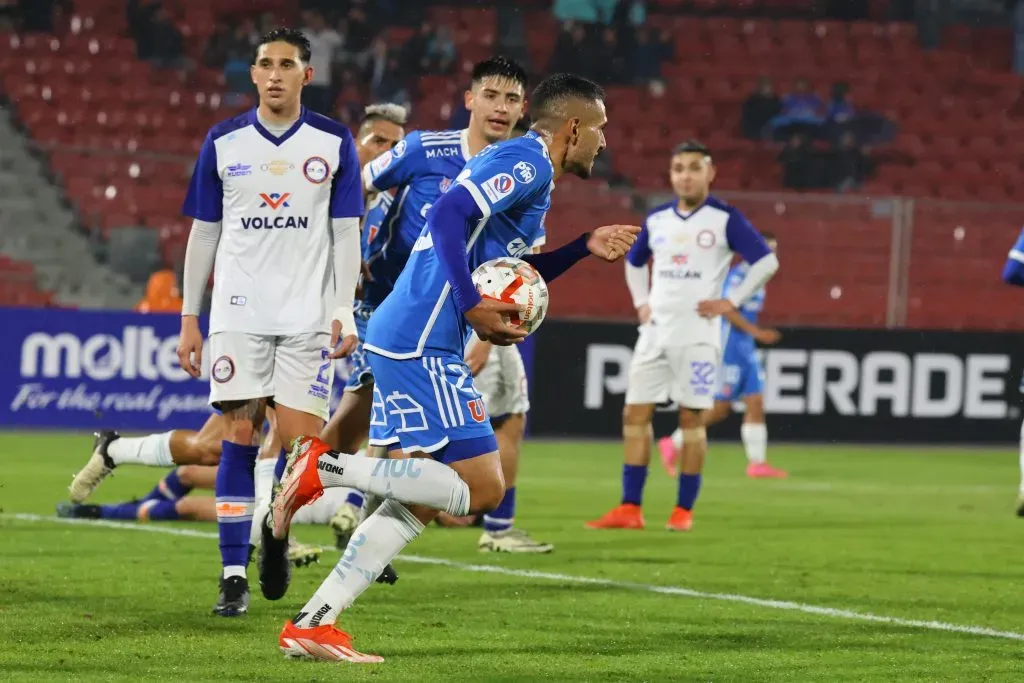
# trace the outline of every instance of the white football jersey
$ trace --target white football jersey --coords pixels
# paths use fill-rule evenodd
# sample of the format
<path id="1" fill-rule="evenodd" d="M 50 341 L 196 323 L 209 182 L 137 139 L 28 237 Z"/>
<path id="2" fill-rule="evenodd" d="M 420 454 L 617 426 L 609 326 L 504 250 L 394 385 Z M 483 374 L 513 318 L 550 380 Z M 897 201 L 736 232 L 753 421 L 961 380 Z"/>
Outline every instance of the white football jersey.
<path id="1" fill-rule="evenodd" d="M 351 133 L 343 125 L 303 108 L 298 121 L 281 136 L 274 136 L 260 124 L 255 109 L 215 125 L 208 134 L 199 153 L 182 213 L 195 219 L 223 224 L 214 267 L 214 284 L 209 334 L 226 331 L 278 335 L 329 331 L 334 292 L 331 219 L 363 216 L 363 199 L 359 164 Z"/>
<path id="2" fill-rule="evenodd" d="M 710 196 L 703 204 L 688 214 L 680 212 L 677 202 L 659 206 L 648 214 L 641 231 L 627 258 L 633 266 L 644 267 L 651 261 L 651 288 L 649 302 L 652 313 L 652 322 L 662 346 L 721 345 L 721 320 L 703 318 L 697 312 L 697 304 L 703 300 L 721 298 L 723 285 L 734 255 L 738 253 L 752 263 L 769 252 L 763 239 L 738 210 Z"/>

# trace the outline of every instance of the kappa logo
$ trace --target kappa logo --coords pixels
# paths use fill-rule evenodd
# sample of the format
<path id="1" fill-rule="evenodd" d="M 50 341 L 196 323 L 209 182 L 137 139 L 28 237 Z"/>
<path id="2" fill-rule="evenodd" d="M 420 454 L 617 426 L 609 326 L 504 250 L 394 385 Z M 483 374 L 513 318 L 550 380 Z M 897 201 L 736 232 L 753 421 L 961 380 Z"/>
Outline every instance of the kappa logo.
<path id="1" fill-rule="evenodd" d="M 263 200 L 259 208 L 269 208 L 275 211 L 283 206 L 287 208 L 290 207 L 289 200 L 291 196 L 291 193 L 269 193 L 259 193 L 259 197 Z"/>

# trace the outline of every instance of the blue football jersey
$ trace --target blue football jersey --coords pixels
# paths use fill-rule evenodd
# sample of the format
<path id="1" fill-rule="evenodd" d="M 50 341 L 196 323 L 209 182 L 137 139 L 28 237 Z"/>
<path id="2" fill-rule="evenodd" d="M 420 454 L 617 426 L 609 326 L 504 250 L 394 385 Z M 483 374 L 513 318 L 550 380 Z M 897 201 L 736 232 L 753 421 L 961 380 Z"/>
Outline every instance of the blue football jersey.
<path id="1" fill-rule="evenodd" d="M 489 146 L 470 160 L 455 182 L 470 193 L 483 216 L 467 235 L 467 258 L 471 271 L 487 260 L 510 255 L 521 258 L 543 236 L 543 219 L 550 205 L 553 171 L 545 142 L 534 132 L 521 137 Z M 428 225 L 415 243 L 412 255 L 397 281 L 394 290 L 377 309 L 369 324 L 365 347 L 372 351 L 394 359 L 416 358 L 425 355 L 456 354 L 461 357 L 468 339 L 469 327 L 450 294 L 450 287 L 434 249 Z M 429 225 L 436 212 L 427 215 Z"/>
<path id="2" fill-rule="evenodd" d="M 393 196 L 388 192 L 381 192 L 374 197 L 368 205 L 361 232 L 361 249 L 362 259 L 372 270 L 377 262 L 386 256 L 385 252 L 387 245 L 386 234 L 382 229 L 394 201 Z M 390 289 L 386 283 L 379 283 L 375 280 L 369 280 L 362 279 L 363 294 L 359 304 L 364 307 L 372 309 L 372 302 L 380 302 Z M 372 291 L 384 287 L 389 288 L 382 294 Z"/>
<path id="3" fill-rule="evenodd" d="M 397 143 L 394 148 L 367 164 L 363 173 L 363 183 L 368 190 L 383 193 L 394 189 L 394 199 L 373 237 L 373 252 L 370 258 L 364 257 L 373 279 L 363 290 L 363 300 L 373 307 L 378 306 L 393 288 L 411 253 L 414 244 L 425 226 L 427 213 L 432 205 L 453 183 L 469 159 L 467 131 L 414 131 Z"/>
<path id="4" fill-rule="evenodd" d="M 723 337 L 725 349 L 724 355 L 747 352 L 752 353 L 756 350 L 756 345 L 752 337 L 741 330 L 734 328 L 723 317 Z M 761 288 L 742 304 L 739 310 L 740 314 L 750 322 L 756 325 L 765 303 L 765 289 Z M 749 264 L 743 262 L 729 270 L 723 288 L 722 297 L 726 298 L 744 280 L 749 269 Z"/>

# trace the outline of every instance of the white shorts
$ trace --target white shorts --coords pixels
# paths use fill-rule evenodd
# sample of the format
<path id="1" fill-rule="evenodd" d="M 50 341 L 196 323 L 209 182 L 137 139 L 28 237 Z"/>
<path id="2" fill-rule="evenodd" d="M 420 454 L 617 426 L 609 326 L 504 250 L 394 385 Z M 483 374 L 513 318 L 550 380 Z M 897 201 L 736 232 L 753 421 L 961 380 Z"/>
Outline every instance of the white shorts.
<path id="1" fill-rule="evenodd" d="M 486 365 L 474 379 L 474 386 L 482 396 L 488 416 L 492 419 L 515 414 L 526 414 L 529 410 L 528 388 L 525 367 L 519 352 L 514 346 L 500 346 L 494 345 L 491 349 Z M 477 338 L 474 334 L 469 346 L 474 344 Z"/>
<path id="2" fill-rule="evenodd" d="M 716 375 L 720 362 L 718 349 L 714 345 L 662 346 L 655 329 L 649 325 L 643 325 L 640 330 L 631 363 L 626 398 L 626 405 L 658 404 L 670 400 L 676 400 L 682 407 L 697 410 L 712 408 L 716 384 Z"/>
<path id="3" fill-rule="evenodd" d="M 303 412 L 315 415 L 326 421 L 329 417 L 329 404 L 334 376 L 332 360 L 328 359 L 330 335 L 326 333 L 311 333 L 283 336 L 227 332 L 220 332 L 210 335 L 209 344 L 212 361 L 210 403 L 216 407 L 224 401 L 243 401 L 271 396 L 275 403 Z"/>

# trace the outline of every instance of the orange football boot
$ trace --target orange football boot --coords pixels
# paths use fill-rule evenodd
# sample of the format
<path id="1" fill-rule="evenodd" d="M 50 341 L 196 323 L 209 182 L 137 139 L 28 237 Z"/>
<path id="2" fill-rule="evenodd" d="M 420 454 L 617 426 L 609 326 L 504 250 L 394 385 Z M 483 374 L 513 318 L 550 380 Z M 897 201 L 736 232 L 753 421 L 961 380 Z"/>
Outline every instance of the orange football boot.
<path id="1" fill-rule="evenodd" d="M 298 509 L 320 497 L 324 490 L 318 472 L 318 458 L 330 450 L 328 445 L 316 437 L 304 437 L 295 441 L 292 450 L 288 455 L 287 464 L 283 478 L 272 502 L 272 532 L 275 539 L 281 540 L 287 537 L 292 518 Z"/>
<path id="2" fill-rule="evenodd" d="M 593 529 L 643 529 L 645 524 L 641 506 L 634 504 L 624 503 L 617 506 L 600 518 L 586 523 L 586 528 Z"/>
<path id="3" fill-rule="evenodd" d="M 670 531 L 690 531 L 692 526 L 692 511 L 677 506 L 673 510 L 669 519 L 666 525 L 666 529 Z"/>
<path id="4" fill-rule="evenodd" d="M 289 621 L 285 625 L 279 637 L 279 649 L 289 658 L 304 658 L 328 661 L 341 661 L 357 663 L 379 663 L 384 661 L 383 657 L 359 652 L 353 648 L 351 636 L 334 625 L 323 625 L 311 628 L 299 628 Z"/>

